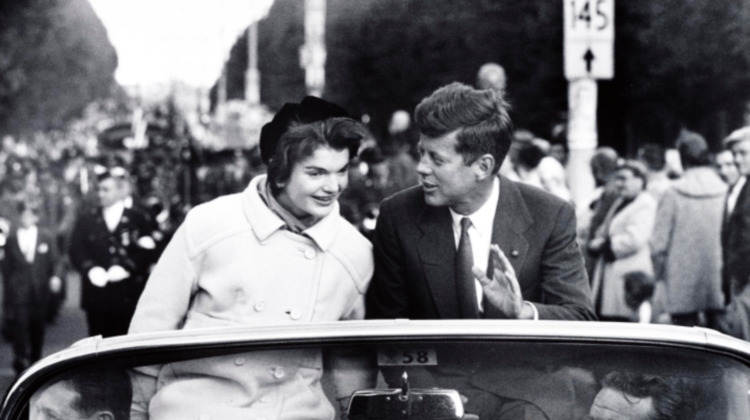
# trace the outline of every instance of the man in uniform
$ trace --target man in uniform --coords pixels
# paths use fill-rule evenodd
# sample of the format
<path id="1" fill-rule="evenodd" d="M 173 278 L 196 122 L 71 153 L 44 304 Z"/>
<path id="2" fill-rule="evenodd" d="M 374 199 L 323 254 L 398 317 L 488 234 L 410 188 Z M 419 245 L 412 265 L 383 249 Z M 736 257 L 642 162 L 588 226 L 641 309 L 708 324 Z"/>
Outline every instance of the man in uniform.
<path id="1" fill-rule="evenodd" d="M 81 306 L 86 312 L 90 335 L 100 335 L 107 337 L 126 334 L 139 297 L 147 279 L 149 262 L 155 241 L 150 236 L 151 224 L 141 212 L 126 207 L 122 200 L 122 191 L 127 180 L 127 173 L 122 167 L 108 168 L 97 175 L 99 206 L 81 211 L 71 234 L 69 253 L 72 265 L 81 274 L 82 288 Z"/>

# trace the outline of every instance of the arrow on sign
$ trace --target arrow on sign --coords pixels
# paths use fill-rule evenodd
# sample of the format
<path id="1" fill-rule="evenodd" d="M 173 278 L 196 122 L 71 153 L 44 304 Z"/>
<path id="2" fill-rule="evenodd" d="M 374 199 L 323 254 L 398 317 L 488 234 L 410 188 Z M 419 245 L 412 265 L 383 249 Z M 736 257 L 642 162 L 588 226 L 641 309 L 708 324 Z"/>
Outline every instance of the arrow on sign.
<path id="1" fill-rule="evenodd" d="M 591 73 L 592 69 L 592 63 L 595 58 L 594 54 L 593 53 L 589 47 L 586 52 L 583 57 L 583 58 L 586 62 L 586 68 L 588 73 Z"/>

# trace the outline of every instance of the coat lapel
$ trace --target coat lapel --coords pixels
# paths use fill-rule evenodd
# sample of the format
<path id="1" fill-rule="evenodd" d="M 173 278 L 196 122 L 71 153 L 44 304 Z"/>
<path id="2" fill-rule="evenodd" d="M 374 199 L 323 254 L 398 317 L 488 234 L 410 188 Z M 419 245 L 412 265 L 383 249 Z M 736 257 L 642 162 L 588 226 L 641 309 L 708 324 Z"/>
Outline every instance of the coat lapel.
<path id="1" fill-rule="evenodd" d="M 424 235 L 419 242 L 418 249 L 426 281 L 431 291 L 437 309 L 442 319 L 455 319 L 459 318 L 458 302 L 456 298 L 455 261 L 456 250 L 450 213 L 447 207 L 434 207 L 426 206 L 418 224 Z"/>
<path id="2" fill-rule="evenodd" d="M 521 289 L 524 290 L 523 278 L 520 273 L 529 249 L 529 244 L 523 234 L 532 224 L 533 220 L 520 191 L 513 181 L 501 176 L 500 193 L 497 209 L 495 214 L 492 238 L 492 243 L 497 244 L 509 260 L 519 278 Z M 491 270 L 494 267 L 487 267 Z"/>

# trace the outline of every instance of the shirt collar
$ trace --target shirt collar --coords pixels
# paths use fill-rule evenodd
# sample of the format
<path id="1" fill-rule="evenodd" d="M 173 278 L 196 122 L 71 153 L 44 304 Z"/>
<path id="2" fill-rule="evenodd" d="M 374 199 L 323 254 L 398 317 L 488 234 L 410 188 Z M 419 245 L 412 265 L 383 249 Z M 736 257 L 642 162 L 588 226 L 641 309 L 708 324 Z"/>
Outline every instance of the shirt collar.
<path id="1" fill-rule="evenodd" d="M 495 175 L 492 187 L 491 193 L 487 201 L 476 211 L 470 215 L 461 215 L 449 208 L 452 217 L 454 228 L 458 228 L 460 232 L 460 222 L 462 218 L 467 217 L 471 220 L 473 226 L 483 235 L 489 231 L 490 235 L 493 230 L 495 214 L 497 209 L 500 187 L 499 182 L 499 178 Z"/>
<path id="2" fill-rule="evenodd" d="M 267 205 L 262 198 L 258 188 L 266 188 L 267 182 L 267 175 L 260 175 L 253 178 L 242 194 L 242 204 L 245 215 L 259 241 L 265 241 L 274 233 L 285 228 L 286 222 Z M 310 238 L 323 250 L 329 249 L 337 234 L 340 221 L 339 204 L 335 201 L 332 211 L 325 217 L 312 226 L 304 230 L 302 234 Z"/>

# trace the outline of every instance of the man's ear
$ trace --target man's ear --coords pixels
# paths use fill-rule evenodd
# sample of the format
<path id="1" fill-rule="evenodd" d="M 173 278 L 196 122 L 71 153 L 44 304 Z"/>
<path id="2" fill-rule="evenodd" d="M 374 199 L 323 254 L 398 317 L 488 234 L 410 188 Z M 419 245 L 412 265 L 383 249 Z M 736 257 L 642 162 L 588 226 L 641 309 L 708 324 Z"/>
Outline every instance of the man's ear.
<path id="1" fill-rule="evenodd" d="M 483 180 L 494 175 L 492 172 L 495 165 L 495 161 L 494 157 L 490 154 L 484 154 L 477 159 L 474 163 L 475 172 L 477 176 L 477 180 Z"/>
<path id="2" fill-rule="evenodd" d="M 99 411 L 96 416 L 96 420 L 115 420 L 115 417 L 112 412 L 108 411 Z"/>

